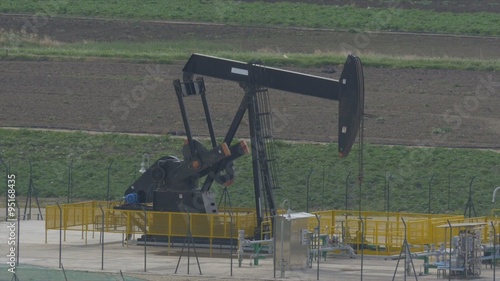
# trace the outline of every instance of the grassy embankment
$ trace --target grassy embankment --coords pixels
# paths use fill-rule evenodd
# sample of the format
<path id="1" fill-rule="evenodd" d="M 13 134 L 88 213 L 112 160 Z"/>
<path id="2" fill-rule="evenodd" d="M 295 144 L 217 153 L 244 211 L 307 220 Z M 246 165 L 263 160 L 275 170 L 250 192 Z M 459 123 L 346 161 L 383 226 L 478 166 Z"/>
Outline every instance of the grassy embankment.
<path id="1" fill-rule="evenodd" d="M 348 190 L 347 203 L 348 209 L 358 210 L 360 198 L 362 210 L 386 211 L 386 186 L 389 186 L 390 211 L 428 212 L 429 204 L 432 213 L 463 213 L 467 201 L 470 181 L 474 176 L 473 191 L 474 206 L 478 214 L 488 214 L 492 207 L 491 192 L 500 181 L 500 153 L 489 151 L 465 149 L 391 147 L 370 145 L 365 146 L 364 178 L 361 197 L 357 183 L 358 166 L 357 157 L 358 147 L 354 148 L 350 157 L 343 159 L 337 158 L 337 144 L 294 144 L 278 141 L 277 146 L 279 158 L 280 181 L 282 188 L 276 191 L 276 200 L 279 204 L 287 197 L 295 210 L 305 210 L 306 200 L 307 175 L 312 171 L 309 183 L 310 193 L 309 204 L 310 210 L 327 209 L 344 209 L 346 202 L 346 185 Z M 110 176 L 110 194 L 113 200 L 120 200 L 124 191 L 138 175 L 143 153 L 149 153 L 151 162 L 164 155 L 180 156 L 183 140 L 166 136 L 137 136 L 113 134 L 91 134 L 79 132 L 71 133 L 22 130 L 0 130 L 0 154 L 17 176 L 16 186 L 20 196 L 26 195 L 29 184 L 29 160 L 32 160 L 34 186 L 39 197 L 60 197 L 60 203 L 66 203 L 68 188 L 68 172 L 72 161 L 73 184 L 71 198 L 106 199 L 108 182 L 108 169 L 111 163 Z M 236 160 L 237 180 L 230 190 L 233 206 L 253 206 L 253 185 L 251 171 L 251 156 Z M 222 191 L 220 186 L 214 186 L 212 190 L 218 194 Z"/>
<path id="2" fill-rule="evenodd" d="M 37 13 L 42 16 L 75 16 L 108 18 L 166 20 L 194 21 L 249 25 L 287 26 L 336 29 L 349 31 L 368 30 L 422 32 L 428 32 L 452 34 L 486 35 L 495 36 L 500 35 L 500 26 L 498 26 L 498 15 L 491 13 L 462 13 L 436 12 L 428 10 L 404 9 L 398 9 L 397 1 L 388 2 L 386 9 L 377 8 L 367 9 L 350 6 L 318 5 L 302 3 L 290 3 L 286 2 L 270 3 L 236 1 L 228 0 L 187 1 L 183 0 L 153 1 L 126 0 L 118 1 L 95 1 L 59 0 L 48 1 L 26 0 L 4 1 L 0 4 L 0 12 L 7 13 Z"/>

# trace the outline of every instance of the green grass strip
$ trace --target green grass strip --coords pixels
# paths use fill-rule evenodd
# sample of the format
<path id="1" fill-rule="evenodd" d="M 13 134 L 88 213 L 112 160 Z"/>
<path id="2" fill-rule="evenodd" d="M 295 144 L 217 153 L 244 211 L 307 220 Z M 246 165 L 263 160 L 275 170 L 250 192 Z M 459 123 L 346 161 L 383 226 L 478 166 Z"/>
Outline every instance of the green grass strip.
<path id="1" fill-rule="evenodd" d="M 7 60 L 23 59 L 30 60 L 87 60 L 96 58 L 111 59 L 134 62 L 150 62 L 170 64 L 179 61 L 185 61 L 193 52 L 243 61 L 251 61 L 257 59 L 262 61 L 269 66 L 319 67 L 335 64 L 344 63 L 346 55 L 342 53 L 323 53 L 319 54 L 287 53 L 286 59 L 281 53 L 265 51 L 259 52 L 241 51 L 234 47 L 194 40 L 180 42 L 159 42 L 137 43 L 118 42 L 104 43 L 81 43 L 63 44 L 53 43 L 43 44 L 33 41 L 15 44 L 0 41 L 0 46 L 5 49 L 0 51 L 0 59 Z M 500 70 L 500 60 L 486 60 L 445 57 L 399 57 L 367 54 L 362 57 L 364 66 L 395 68 L 421 68 L 496 71 Z"/>
<path id="2" fill-rule="evenodd" d="M 43 22 L 47 17 L 60 16 L 74 16 L 135 19 L 172 20 L 213 22 L 230 24 L 292 26 L 337 29 L 341 30 L 426 32 L 456 34 L 500 36 L 500 18 L 498 14 L 490 13 L 459 13 L 439 12 L 410 9 L 399 9 L 395 0 L 385 8 L 362 9 L 351 6 L 318 5 L 302 3 L 290 3 L 286 2 L 268 3 L 257 2 L 247 3 L 243 1 L 225 0 L 185 0 L 151 1 L 128 0 L 112 1 L 90 0 L 83 1 L 75 0 L 52 0 L 46 1 L 28 0 L 0 1 L 0 13 L 32 13 L 37 15 L 37 22 Z"/>
<path id="3" fill-rule="evenodd" d="M 358 198 L 362 198 L 362 210 L 385 211 L 386 178 L 390 181 L 390 210 L 426 213 L 428 208 L 429 180 L 434 175 L 431 188 L 431 211 L 435 213 L 462 213 L 467 199 L 470 180 L 474 176 L 473 197 L 478 215 L 487 215 L 493 207 L 491 203 L 491 189 L 500 182 L 499 166 L 500 152 L 472 149 L 416 148 L 397 146 L 380 146 L 366 144 L 364 150 L 364 172 L 363 193 L 359 196 L 357 184 L 358 163 L 357 154 L 359 149 L 356 145 L 347 158 L 337 158 L 337 144 L 312 144 L 275 141 L 279 164 L 281 189 L 275 191 L 276 202 L 282 202 L 286 197 L 295 211 L 305 210 L 306 202 L 304 197 L 308 173 L 312 170 L 310 181 L 310 202 L 311 210 L 321 209 L 321 201 L 326 209 L 344 209 L 346 188 L 349 194 L 348 209 L 358 210 Z M 33 165 L 33 182 L 39 197 L 59 197 L 62 202 L 66 202 L 68 183 L 68 173 L 72 160 L 73 185 L 71 198 L 104 200 L 107 193 L 107 173 L 110 163 L 113 163 L 110 173 L 110 192 L 113 200 L 120 200 L 126 188 L 137 178 L 143 153 L 150 153 L 151 163 L 162 156 L 171 155 L 181 157 L 183 139 L 164 136 L 140 136 L 117 134 L 92 134 L 80 132 L 61 132 L 0 129 L 0 157 L 9 164 L 11 173 L 15 173 L 18 196 L 25 196 L 29 182 L 29 159 Z M 247 155 L 235 161 L 236 181 L 230 188 L 231 200 L 235 206 L 252 207 L 254 194 L 251 157 Z M 220 195 L 222 190 L 221 186 L 215 186 L 210 190 Z M 350 173 L 350 177 L 346 184 L 346 177 Z M 208 146 L 208 141 L 202 141 Z"/>

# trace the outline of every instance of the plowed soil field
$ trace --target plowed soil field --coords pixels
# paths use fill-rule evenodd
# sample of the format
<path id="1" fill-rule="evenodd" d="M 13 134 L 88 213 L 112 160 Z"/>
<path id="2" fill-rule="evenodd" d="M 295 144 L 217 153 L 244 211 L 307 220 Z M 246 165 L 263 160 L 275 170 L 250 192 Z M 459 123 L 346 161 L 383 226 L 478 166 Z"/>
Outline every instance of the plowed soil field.
<path id="1" fill-rule="evenodd" d="M 172 82 L 182 77 L 183 61 L 173 64 L 142 64 L 102 59 L 55 61 L 43 58 L 37 61 L 0 60 L 0 127 L 29 127 L 116 132 L 169 134 L 182 134 L 184 129 Z M 500 78 L 498 72 L 484 71 L 421 69 L 401 69 L 365 67 L 365 141 L 369 143 L 387 144 L 498 148 L 500 144 L 500 98 L 498 93 Z M 253 27 L 150 21 L 134 21 L 75 18 L 49 18 L 36 30 L 39 36 L 62 42 L 115 41 L 163 41 L 167 49 L 169 43 L 179 39 L 198 38 L 218 43 L 237 44 L 244 50 L 282 52 L 284 61 L 291 52 L 319 53 L 345 50 L 346 45 L 353 46 L 362 60 L 364 54 L 378 54 L 396 56 L 413 56 L 479 58 L 500 59 L 500 38 L 419 34 L 385 33 L 346 33 L 327 30 L 288 28 Z M 288 140 L 325 142 L 336 141 L 337 127 L 337 102 L 324 100 L 270 89 L 275 138 Z M 222 136 L 227 130 L 243 96 L 243 90 L 235 83 L 205 77 L 208 99 L 217 135 Z M 195 98 L 186 101 L 193 134 L 203 136 L 208 134 L 200 100 Z M 338 79 L 343 65 L 333 64 L 324 68 L 286 68 L 291 70 Z M 0 29 L 20 31 L 29 16 L 17 15 L 0 15 Z M 243 121 L 238 133 L 239 137 L 248 137 L 247 122 Z"/>

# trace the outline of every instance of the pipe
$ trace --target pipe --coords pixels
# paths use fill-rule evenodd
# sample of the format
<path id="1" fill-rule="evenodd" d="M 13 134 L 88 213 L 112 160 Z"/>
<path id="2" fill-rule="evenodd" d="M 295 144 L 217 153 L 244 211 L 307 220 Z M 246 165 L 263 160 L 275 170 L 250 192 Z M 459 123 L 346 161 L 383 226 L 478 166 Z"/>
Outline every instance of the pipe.
<path id="1" fill-rule="evenodd" d="M 500 186 L 499 186 L 495 188 L 493 193 L 492 202 L 494 203 L 495 202 L 495 198 L 497 190 L 500 189 Z"/>

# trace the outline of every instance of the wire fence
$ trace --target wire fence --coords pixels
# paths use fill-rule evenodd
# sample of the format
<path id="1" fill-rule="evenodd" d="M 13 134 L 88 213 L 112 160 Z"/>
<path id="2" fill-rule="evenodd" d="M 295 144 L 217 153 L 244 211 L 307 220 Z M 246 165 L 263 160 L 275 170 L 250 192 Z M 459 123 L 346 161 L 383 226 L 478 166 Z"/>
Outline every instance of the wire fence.
<path id="1" fill-rule="evenodd" d="M 144 279 L 140 279 L 124 275 L 120 272 L 114 273 L 94 272 L 62 269 L 56 269 L 24 264 L 17 267 L 15 274 L 0 274 L 0 281 L 16 281 L 14 280 L 25 281 L 33 280 L 40 281 L 144 281 Z M 0 264 L 0 272 L 7 272 L 8 268 L 4 264 Z"/>

